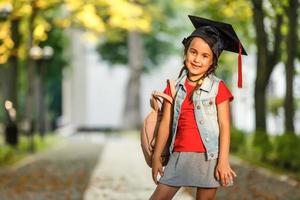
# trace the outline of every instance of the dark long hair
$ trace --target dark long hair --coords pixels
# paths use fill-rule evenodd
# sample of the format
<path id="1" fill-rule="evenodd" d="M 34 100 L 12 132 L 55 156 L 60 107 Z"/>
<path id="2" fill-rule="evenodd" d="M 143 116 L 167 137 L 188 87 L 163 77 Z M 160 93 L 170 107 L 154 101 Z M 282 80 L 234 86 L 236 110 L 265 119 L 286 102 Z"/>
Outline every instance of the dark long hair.
<path id="1" fill-rule="evenodd" d="M 201 38 L 200 36 L 196 36 L 188 37 L 185 42 L 184 45 L 184 57 L 186 57 L 188 50 L 192 41 L 195 37 L 199 37 L 205 41 L 209 46 L 211 49 L 213 53 L 213 62 L 209 69 L 206 71 L 200 79 L 204 80 L 205 78 L 211 74 L 214 74 L 216 69 L 218 65 L 218 55 L 216 55 L 215 51 L 213 51 L 214 44 L 217 42 L 216 39 L 216 38 L 208 36 L 209 35 L 201 35 Z M 180 71 L 178 77 L 180 77 L 181 76 L 183 72 L 187 70 L 186 64 L 186 60 L 184 58 L 183 62 L 183 66 Z M 194 92 L 200 88 L 202 84 L 197 83 L 196 87 L 193 90 L 189 98 L 190 98 L 191 102 L 193 97 Z"/>

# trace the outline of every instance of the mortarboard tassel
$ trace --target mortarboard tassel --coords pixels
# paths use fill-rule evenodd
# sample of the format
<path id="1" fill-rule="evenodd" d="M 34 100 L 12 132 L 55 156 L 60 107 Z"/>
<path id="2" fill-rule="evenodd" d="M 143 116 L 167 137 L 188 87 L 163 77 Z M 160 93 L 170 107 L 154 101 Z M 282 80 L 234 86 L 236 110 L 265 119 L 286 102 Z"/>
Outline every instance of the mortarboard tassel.
<path id="1" fill-rule="evenodd" d="M 239 43 L 239 47 L 238 62 L 238 88 L 242 88 L 242 55 L 241 57 L 242 50 L 241 43 Z"/>

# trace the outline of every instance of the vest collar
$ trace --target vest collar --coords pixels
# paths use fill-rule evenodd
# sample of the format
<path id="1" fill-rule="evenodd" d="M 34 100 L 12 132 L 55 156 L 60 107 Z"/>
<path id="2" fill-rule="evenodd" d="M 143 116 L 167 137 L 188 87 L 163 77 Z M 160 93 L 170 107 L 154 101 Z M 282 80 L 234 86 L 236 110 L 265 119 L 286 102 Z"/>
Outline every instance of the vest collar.
<path id="1" fill-rule="evenodd" d="M 213 75 L 211 74 L 207 76 L 204 80 L 200 88 L 202 90 L 207 91 L 205 92 L 210 92 L 212 88 L 213 84 Z M 186 69 L 182 74 L 180 78 L 179 76 L 178 83 L 178 85 L 180 85 L 184 88 L 185 81 L 187 77 L 187 73 L 188 73 Z"/>
<path id="2" fill-rule="evenodd" d="M 202 90 L 207 91 L 205 92 L 210 92 L 212 88 L 213 84 L 213 75 L 211 74 L 209 75 L 204 79 L 203 83 L 200 88 Z"/>

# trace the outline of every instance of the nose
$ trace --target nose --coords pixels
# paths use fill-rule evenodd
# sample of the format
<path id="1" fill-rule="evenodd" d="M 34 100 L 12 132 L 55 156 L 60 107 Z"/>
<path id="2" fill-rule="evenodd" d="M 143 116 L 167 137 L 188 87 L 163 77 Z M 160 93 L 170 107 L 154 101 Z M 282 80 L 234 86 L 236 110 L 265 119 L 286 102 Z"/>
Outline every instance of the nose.
<path id="1" fill-rule="evenodd" d="M 197 54 L 194 58 L 194 62 L 197 63 L 201 62 L 200 61 L 200 56 L 198 55 Z"/>

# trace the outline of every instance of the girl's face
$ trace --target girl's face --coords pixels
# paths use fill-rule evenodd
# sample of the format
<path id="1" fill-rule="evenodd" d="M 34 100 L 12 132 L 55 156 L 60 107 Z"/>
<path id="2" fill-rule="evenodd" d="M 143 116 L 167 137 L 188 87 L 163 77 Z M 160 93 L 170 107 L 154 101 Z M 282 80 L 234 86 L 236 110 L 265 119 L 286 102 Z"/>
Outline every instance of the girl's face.
<path id="1" fill-rule="evenodd" d="M 191 42 L 186 54 L 185 64 L 188 70 L 189 74 L 188 74 L 191 79 L 195 80 L 201 78 L 211 66 L 213 63 L 213 53 L 210 47 L 209 46 L 202 38 L 198 37 L 194 37 Z"/>

